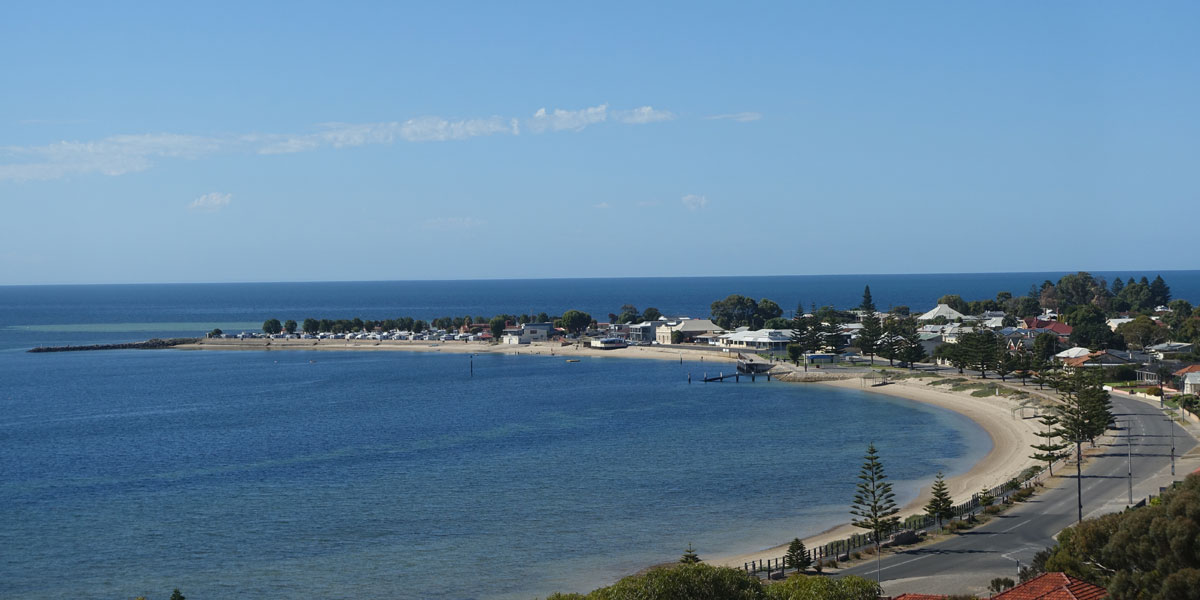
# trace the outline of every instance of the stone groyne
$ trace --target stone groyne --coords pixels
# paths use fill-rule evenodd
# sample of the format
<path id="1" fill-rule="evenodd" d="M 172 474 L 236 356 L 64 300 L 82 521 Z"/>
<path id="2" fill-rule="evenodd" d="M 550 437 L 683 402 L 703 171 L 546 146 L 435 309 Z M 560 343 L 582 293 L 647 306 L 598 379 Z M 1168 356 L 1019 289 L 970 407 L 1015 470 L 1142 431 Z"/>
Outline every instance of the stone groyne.
<path id="1" fill-rule="evenodd" d="M 154 338 L 147 341 L 112 344 L 104 344 L 77 346 L 52 346 L 31 348 L 28 352 L 34 353 L 57 352 L 111 350 L 136 349 L 163 349 L 185 344 L 192 344 L 197 342 L 200 338 L 174 338 L 164 339 Z"/>

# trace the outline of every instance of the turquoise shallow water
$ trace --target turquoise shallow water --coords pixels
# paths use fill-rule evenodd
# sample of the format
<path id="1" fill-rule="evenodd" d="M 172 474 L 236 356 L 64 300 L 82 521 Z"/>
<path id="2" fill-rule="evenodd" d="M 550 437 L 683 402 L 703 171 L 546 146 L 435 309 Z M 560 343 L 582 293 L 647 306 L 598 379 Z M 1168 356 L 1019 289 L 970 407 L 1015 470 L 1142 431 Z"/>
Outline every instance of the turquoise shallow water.
<path id="1" fill-rule="evenodd" d="M 160 596 L 177 586 L 190 598 L 267 597 L 530 598 L 554 591 L 585 591 L 653 563 L 675 559 L 690 541 L 703 555 L 753 550 L 844 521 L 861 455 L 869 440 L 877 442 L 903 503 L 936 471 L 960 472 L 990 448 L 983 430 L 953 413 L 852 390 L 772 383 L 687 385 L 686 372 L 700 373 L 705 365 L 610 358 L 571 363 L 551 357 L 480 356 L 470 378 L 465 355 L 403 353 L 117 351 L 42 355 L 5 352 L 5 382 L 0 394 L 0 555 L 0 598 Z"/>

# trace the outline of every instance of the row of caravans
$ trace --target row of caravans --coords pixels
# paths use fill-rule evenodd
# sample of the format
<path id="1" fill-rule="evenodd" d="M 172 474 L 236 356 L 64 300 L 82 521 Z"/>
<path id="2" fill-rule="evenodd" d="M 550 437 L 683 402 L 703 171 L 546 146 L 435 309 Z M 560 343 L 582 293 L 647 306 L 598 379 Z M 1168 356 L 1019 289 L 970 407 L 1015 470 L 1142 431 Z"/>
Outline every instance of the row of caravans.
<path id="1" fill-rule="evenodd" d="M 485 338 L 477 334 L 453 333 L 438 331 L 419 333 L 397 331 L 393 330 L 389 332 L 365 332 L 339 333 L 321 332 L 316 334 L 302 333 L 285 334 L 285 333 L 272 335 L 255 332 L 242 332 L 236 335 L 236 339 L 252 339 L 259 338 L 274 339 L 357 340 L 372 340 L 376 341 L 387 340 L 444 341 L 477 341 Z"/>

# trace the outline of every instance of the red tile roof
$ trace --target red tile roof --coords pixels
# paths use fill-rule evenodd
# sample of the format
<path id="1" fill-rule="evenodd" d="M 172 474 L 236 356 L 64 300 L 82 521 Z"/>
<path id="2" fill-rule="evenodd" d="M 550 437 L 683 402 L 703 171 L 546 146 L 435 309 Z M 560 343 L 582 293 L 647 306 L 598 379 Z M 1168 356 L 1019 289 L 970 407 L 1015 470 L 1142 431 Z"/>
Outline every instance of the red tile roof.
<path id="1" fill-rule="evenodd" d="M 1062 573 L 1047 573 L 992 597 L 992 600 L 1100 600 L 1108 594 L 1104 588 L 1080 580 Z"/>
<path id="2" fill-rule="evenodd" d="M 1196 372 L 1200 372 L 1200 365 L 1190 365 L 1192 366 L 1185 367 L 1175 372 L 1173 376 L 1182 376 L 1188 373 Z"/>
<path id="3" fill-rule="evenodd" d="M 1072 327 L 1064 323 L 1058 322 L 1051 322 L 1043 328 L 1053 332 L 1059 335 L 1068 336 L 1072 333 L 1073 329 Z"/>
<path id="4" fill-rule="evenodd" d="M 1028 317 L 1023 320 L 1027 329 L 1042 329 L 1050 331 L 1063 336 L 1070 335 L 1074 331 L 1072 327 L 1064 323 L 1057 321 L 1044 320 L 1036 317 Z"/>

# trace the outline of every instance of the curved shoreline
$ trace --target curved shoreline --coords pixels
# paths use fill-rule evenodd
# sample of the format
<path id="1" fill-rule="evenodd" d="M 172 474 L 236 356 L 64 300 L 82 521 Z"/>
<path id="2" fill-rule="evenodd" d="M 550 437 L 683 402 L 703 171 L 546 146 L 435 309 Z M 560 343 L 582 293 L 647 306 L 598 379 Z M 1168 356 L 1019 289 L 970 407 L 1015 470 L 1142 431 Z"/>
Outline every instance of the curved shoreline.
<path id="1" fill-rule="evenodd" d="M 1021 419 L 1009 410 L 1017 404 L 1007 399 L 980 398 L 933 388 L 925 384 L 899 383 L 871 388 L 861 388 L 856 380 L 818 382 L 818 384 L 892 396 L 949 410 L 968 418 L 986 432 L 993 442 L 991 450 L 963 473 L 946 479 L 946 483 L 955 502 L 963 501 L 982 488 L 996 485 L 1039 463 L 1028 457 L 1029 445 L 1038 441 L 1032 419 Z M 787 551 L 788 541 L 757 551 L 733 555 L 722 555 L 708 561 L 713 564 L 740 567 L 746 562 L 778 558 Z M 806 547 L 813 548 L 863 531 L 845 522 L 803 538 Z M 903 517 L 922 512 L 930 496 L 931 483 L 921 487 L 917 497 L 901 508 L 899 515 Z"/>
<path id="2" fill-rule="evenodd" d="M 965 500 L 982 488 L 994 486 L 1015 476 L 1027 468 L 1039 463 L 1028 457 L 1030 444 L 1038 443 L 1033 419 L 1015 416 L 1016 403 L 1003 397 L 979 398 L 926 385 L 922 380 L 908 380 L 877 387 L 861 387 L 858 376 L 848 377 L 838 380 L 819 380 L 811 383 L 896 397 L 952 411 L 969 419 L 986 432 L 992 443 L 991 450 L 963 473 L 946 479 L 948 488 L 956 503 Z M 206 340 L 174 347 L 185 350 L 265 350 L 354 351 L 381 352 L 396 351 L 439 352 L 462 354 L 502 354 L 577 357 L 610 357 L 713 362 L 718 369 L 733 367 L 737 352 L 665 346 L 640 346 L 614 350 L 601 350 L 583 346 L 538 343 L 527 345 L 495 345 L 477 342 L 435 342 L 348 340 Z M 785 553 L 789 540 L 764 540 L 764 549 L 733 555 L 718 555 L 708 563 L 740 567 L 745 562 L 778 558 Z M 862 531 L 845 522 L 804 538 L 806 546 L 812 548 Z M 916 498 L 901 508 L 900 517 L 921 512 L 930 495 L 930 483 L 922 486 Z M 821 375 L 834 375 L 837 371 L 827 370 Z"/>

